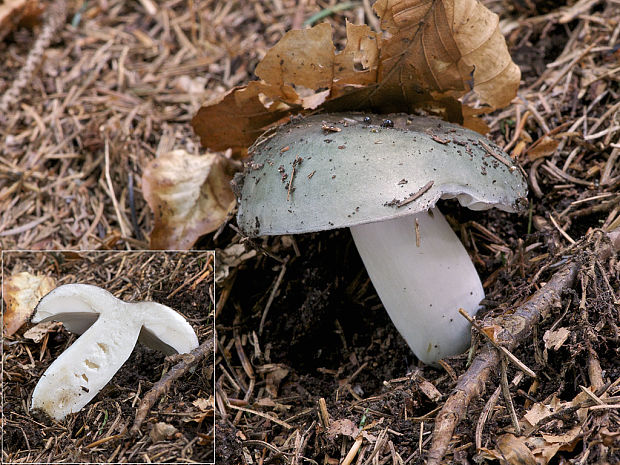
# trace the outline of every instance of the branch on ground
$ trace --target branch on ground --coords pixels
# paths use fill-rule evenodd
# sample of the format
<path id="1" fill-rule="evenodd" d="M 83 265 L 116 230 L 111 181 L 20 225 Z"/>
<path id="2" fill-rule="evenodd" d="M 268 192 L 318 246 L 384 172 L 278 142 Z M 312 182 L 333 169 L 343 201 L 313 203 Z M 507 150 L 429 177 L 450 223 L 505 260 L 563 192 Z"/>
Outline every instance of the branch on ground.
<path id="1" fill-rule="evenodd" d="M 181 354 L 182 360 L 178 363 L 149 390 L 143 398 L 137 410 L 136 416 L 130 432 L 132 435 L 137 433 L 152 407 L 159 398 L 167 392 L 175 381 L 184 375 L 193 367 L 197 365 L 205 358 L 213 353 L 213 338 L 209 338 L 189 354 Z"/>
<path id="2" fill-rule="evenodd" d="M 443 406 L 436 419 L 431 448 L 428 453 L 428 465 L 438 465 L 442 463 L 455 429 L 466 413 L 469 404 L 483 393 L 490 375 L 498 366 L 501 359 L 499 351 L 488 342 L 473 361 L 470 367 L 459 379 L 455 388 Z M 530 335 L 541 314 L 559 301 L 563 292 L 572 286 L 581 265 L 577 260 L 572 259 L 548 281 L 546 285 L 534 293 L 532 297 L 513 312 L 497 319 L 492 323 L 503 329 L 496 336 L 496 343 L 510 350 L 517 346 Z M 601 246 L 598 252 L 599 258 L 604 259 L 620 250 L 620 228 L 605 234 L 610 243 Z"/>

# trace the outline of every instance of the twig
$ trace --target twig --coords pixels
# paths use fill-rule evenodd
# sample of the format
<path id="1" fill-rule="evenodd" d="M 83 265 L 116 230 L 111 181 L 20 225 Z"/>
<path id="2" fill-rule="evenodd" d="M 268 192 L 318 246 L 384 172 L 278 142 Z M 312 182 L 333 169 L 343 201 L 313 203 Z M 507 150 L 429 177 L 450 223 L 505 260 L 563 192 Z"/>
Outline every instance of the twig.
<path id="1" fill-rule="evenodd" d="M 136 434 L 140 428 L 151 408 L 160 396 L 167 392 L 175 381 L 188 372 L 190 368 L 194 367 L 207 357 L 213 353 L 213 338 L 209 337 L 208 339 L 190 353 L 185 355 L 182 361 L 177 364 L 148 391 L 142 400 L 138 408 L 134 422 L 130 431 L 131 434 Z"/>
<path id="2" fill-rule="evenodd" d="M 476 426 L 475 436 L 475 440 L 476 450 L 480 450 L 482 446 L 482 436 L 485 424 L 491 412 L 494 408 L 501 393 L 501 387 L 497 387 L 493 394 L 490 397 L 484 407 L 481 413 Z"/>
<path id="3" fill-rule="evenodd" d="M 499 344 L 490 337 L 483 329 L 478 322 L 475 321 L 464 309 L 460 308 L 459 313 L 467 319 L 478 332 L 484 336 L 490 344 L 503 353 L 504 356 L 510 361 L 519 369 L 529 375 L 530 377 L 535 378 L 537 377 L 536 373 L 528 367 L 522 362 L 511 352 L 507 349 Z"/>
<path id="4" fill-rule="evenodd" d="M 514 406 L 510 392 L 510 388 L 508 383 L 507 374 L 507 363 L 506 358 L 504 355 L 501 360 L 500 366 L 501 370 L 501 386 L 506 406 L 509 411 L 515 432 L 518 437 L 521 433 L 521 430 L 519 424 L 518 418 L 515 411 Z"/>
<path id="5" fill-rule="evenodd" d="M 276 280 L 273 288 L 270 294 L 264 310 L 261 319 L 259 326 L 259 336 L 262 335 L 264 329 L 264 325 L 266 321 L 267 314 L 272 304 L 276 294 L 279 288 L 286 270 L 286 260 L 281 266 L 280 272 Z"/>
<path id="6" fill-rule="evenodd" d="M 227 407 L 236 410 L 247 413 L 267 419 L 287 429 L 293 429 L 293 426 L 284 421 L 280 420 L 273 416 L 266 413 L 230 404 L 228 404 Z"/>
<path id="7" fill-rule="evenodd" d="M 362 443 L 363 439 L 362 435 L 359 435 L 355 441 L 353 445 L 344 459 L 342 463 L 342 465 L 350 465 L 359 450 L 360 447 Z"/>
<path id="8" fill-rule="evenodd" d="M 104 158 L 105 164 L 104 168 L 107 187 L 109 191 L 109 195 L 112 201 L 114 209 L 116 213 L 121 232 L 124 238 L 130 237 L 126 228 L 124 220 L 121 213 L 115 193 L 110 173 L 109 146 L 109 141 L 106 137 L 105 143 Z"/>
<path id="9" fill-rule="evenodd" d="M 396 206 L 398 208 L 402 207 L 416 200 L 426 193 L 433 185 L 435 181 L 430 181 L 422 187 L 415 193 L 413 194 L 409 197 L 397 203 Z"/>
<path id="10" fill-rule="evenodd" d="M 460 378 L 455 388 L 445 403 L 436 419 L 433 435 L 433 441 L 429 451 L 427 465 L 438 465 L 443 463 L 443 458 L 447 450 L 455 428 L 466 413 L 469 403 L 480 396 L 484 390 L 488 379 L 491 374 L 497 367 L 500 361 L 500 353 L 491 344 L 487 344 L 475 358 L 469 368 Z M 534 325 L 538 322 L 540 315 L 560 299 L 562 292 L 572 285 L 581 265 L 576 261 L 569 261 L 550 279 L 546 285 L 533 294 L 529 300 L 520 306 L 511 314 L 503 316 L 498 323 L 502 329 L 496 336 L 496 342 L 510 349 L 514 348 L 530 334 Z M 610 246 L 604 247 L 599 251 L 599 257 L 603 259 L 620 250 L 620 229 L 605 234 L 611 242 Z"/>
<path id="11" fill-rule="evenodd" d="M 324 428 L 329 428 L 330 425 L 329 416 L 327 409 L 326 402 L 324 398 L 320 398 L 318 402 L 319 408 L 319 417 Z"/>

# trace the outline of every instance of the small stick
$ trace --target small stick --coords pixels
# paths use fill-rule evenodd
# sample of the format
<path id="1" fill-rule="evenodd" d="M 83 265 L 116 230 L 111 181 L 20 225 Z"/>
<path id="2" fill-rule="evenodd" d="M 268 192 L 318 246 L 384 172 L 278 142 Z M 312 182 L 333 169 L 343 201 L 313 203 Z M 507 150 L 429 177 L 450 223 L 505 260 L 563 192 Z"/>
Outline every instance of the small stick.
<path id="1" fill-rule="evenodd" d="M 419 440 L 418 449 L 419 453 L 422 454 L 423 448 L 423 440 L 424 426 L 424 422 L 423 420 L 420 424 Z"/>
<path id="2" fill-rule="evenodd" d="M 282 264 L 280 272 L 276 280 L 273 288 L 270 294 L 264 310 L 260 322 L 258 335 L 262 335 L 267 315 L 272 304 L 276 294 L 279 288 L 286 270 L 286 261 Z"/>
<path id="3" fill-rule="evenodd" d="M 485 405 L 481 413 L 476 426 L 475 435 L 475 445 L 477 451 L 481 449 L 482 445 L 482 436 L 485 424 L 491 412 L 495 406 L 500 395 L 501 391 L 501 387 L 498 386 Z"/>
<path id="4" fill-rule="evenodd" d="M 329 428 L 330 424 L 328 410 L 327 412 L 326 402 L 324 398 L 320 398 L 318 402 L 319 406 L 320 418 L 322 423 L 325 428 Z"/>
<path id="5" fill-rule="evenodd" d="M 236 410 L 258 416 L 269 420 L 287 429 L 293 429 L 293 426 L 269 414 L 238 406 L 233 405 L 228 403 L 227 407 Z"/>
<path id="6" fill-rule="evenodd" d="M 459 313 L 467 319 L 476 329 L 480 333 L 497 349 L 502 352 L 505 356 L 521 370 L 533 378 L 537 377 L 536 373 L 528 367 L 506 348 L 496 343 L 482 328 L 464 309 L 460 308 Z"/>
<path id="7" fill-rule="evenodd" d="M 140 403 L 136 415 L 135 419 L 130 431 L 131 434 L 136 434 L 139 430 L 150 410 L 157 400 L 160 397 L 168 391 L 174 382 L 189 371 L 189 369 L 197 365 L 204 359 L 213 353 L 214 342 L 213 337 L 209 337 L 201 345 L 185 356 L 183 360 L 177 364 L 157 382 L 153 386 L 146 394 Z"/>
<path id="8" fill-rule="evenodd" d="M 105 141 L 104 156 L 104 170 L 107 187 L 109 192 L 108 193 L 112 201 L 113 205 L 121 231 L 123 238 L 129 237 L 129 233 L 126 228 L 126 226 L 117 201 L 110 173 L 109 141 L 106 137 Z"/>
<path id="9" fill-rule="evenodd" d="M 507 364 L 506 357 L 502 357 L 500 366 L 501 370 L 501 386 L 505 401 L 507 409 L 509 410 L 514 429 L 517 436 L 521 436 L 521 427 L 520 429 L 518 418 L 515 411 L 511 396 L 507 378 Z"/>
<path id="10" fill-rule="evenodd" d="M 503 164 L 508 167 L 511 172 L 515 170 L 517 168 L 512 164 L 507 160 L 507 159 L 500 155 L 496 153 L 495 152 L 491 147 L 484 142 L 485 141 L 480 140 L 479 142 L 483 147 L 488 154 Z"/>
<path id="11" fill-rule="evenodd" d="M 363 439 L 362 435 L 359 435 L 355 441 L 353 445 L 347 454 L 341 465 L 350 465 L 358 451 L 361 446 Z"/>
<path id="12" fill-rule="evenodd" d="M 594 393 L 582 385 L 579 385 L 580 389 L 597 404 L 600 405 L 604 405 L 604 401 L 601 399 Z"/>
<path id="13" fill-rule="evenodd" d="M 569 243 L 574 244 L 577 242 L 573 239 L 562 229 L 553 216 L 554 215 L 549 214 L 549 217 L 551 221 L 555 228 L 559 231 L 561 235 L 569 241 Z"/>
<path id="14" fill-rule="evenodd" d="M 290 195 L 293 183 L 295 172 L 295 168 L 294 164 L 292 168 L 291 179 L 290 177 L 287 193 L 287 201 L 291 200 L 290 199 Z"/>
<path id="15" fill-rule="evenodd" d="M 433 185 L 435 181 L 429 181 L 429 182 L 408 198 L 397 203 L 396 206 L 398 208 L 402 207 L 416 200 L 426 193 Z"/>

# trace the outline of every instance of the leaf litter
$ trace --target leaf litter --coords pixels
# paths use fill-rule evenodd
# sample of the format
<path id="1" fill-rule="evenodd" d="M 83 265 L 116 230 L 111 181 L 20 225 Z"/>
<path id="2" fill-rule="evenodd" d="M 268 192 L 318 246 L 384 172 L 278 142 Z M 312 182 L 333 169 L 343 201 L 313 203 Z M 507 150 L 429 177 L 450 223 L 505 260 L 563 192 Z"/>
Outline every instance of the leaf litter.
<path id="1" fill-rule="evenodd" d="M 520 78 L 519 68 L 512 62 L 499 27 L 499 18 L 477 1 L 422 2 L 415 0 L 379 0 L 373 7 L 380 18 L 385 37 L 364 25 L 346 24 L 347 41 L 343 51 L 337 54 L 332 39 L 332 27 L 327 23 L 321 23 L 309 29 L 289 31 L 265 56 L 256 67 L 255 74 L 260 79 L 231 90 L 219 100 L 200 109 L 192 123 L 204 146 L 214 150 L 245 149 L 269 126 L 289 115 L 321 109 L 329 111 L 356 110 L 370 110 L 378 113 L 413 112 L 420 108 L 432 111 L 448 120 L 478 129 L 484 126 L 473 119 L 474 113 L 488 112 L 506 105 L 515 97 Z M 462 108 L 458 98 L 474 90 L 485 109 Z"/>

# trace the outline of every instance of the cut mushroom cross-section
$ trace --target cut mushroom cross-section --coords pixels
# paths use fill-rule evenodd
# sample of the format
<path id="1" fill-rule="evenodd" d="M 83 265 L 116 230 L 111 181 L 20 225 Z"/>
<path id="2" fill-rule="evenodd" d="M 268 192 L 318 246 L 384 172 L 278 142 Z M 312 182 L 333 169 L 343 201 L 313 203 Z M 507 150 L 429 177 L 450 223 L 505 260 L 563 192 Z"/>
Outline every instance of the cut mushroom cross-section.
<path id="1" fill-rule="evenodd" d="M 470 341 L 470 324 L 457 312 L 460 307 L 475 315 L 484 296 L 482 285 L 467 252 L 435 205 L 439 199 L 456 198 L 462 205 L 474 210 L 482 210 L 494 207 L 510 212 L 520 211 L 526 205 L 527 183 L 519 167 L 497 146 L 480 134 L 440 120 L 399 114 L 382 116 L 353 113 L 313 115 L 266 132 L 249 150 L 251 156 L 242 175 L 236 177 L 234 185 L 239 201 L 238 225 L 249 236 L 311 232 L 350 226 L 355 243 L 375 288 L 396 327 L 420 360 L 430 363 L 465 350 Z"/>
<path id="2" fill-rule="evenodd" d="M 152 302 L 124 302 L 105 290 L 96 286 L 83 284 L 67 284 L 54 289 L 40 300 L 32 321 L 36 323 L 53 320 L 62 322 L 68 330 L 82 335 L 49 366 L 37 384 L 32 395 L 31 409 L 40 409 L 59 421 L 68 414 L 79 411 L 106 385 L 129 357 L 138 339 L 145 344 L 167 354 L 189 352 L 198 346 L 198 340 L 194 331 L 182 316 L 167 306 Z"/>

